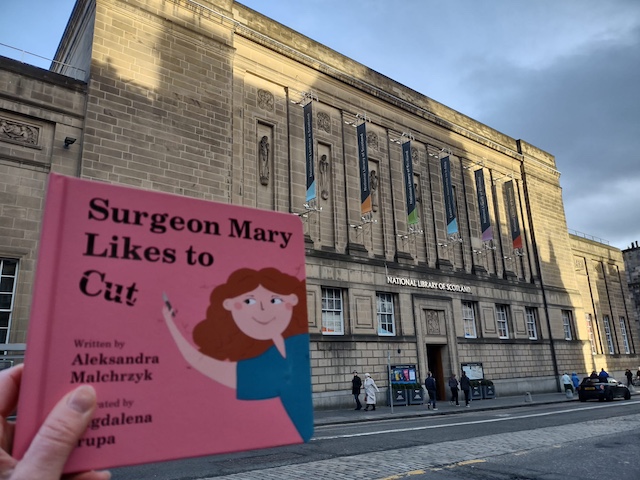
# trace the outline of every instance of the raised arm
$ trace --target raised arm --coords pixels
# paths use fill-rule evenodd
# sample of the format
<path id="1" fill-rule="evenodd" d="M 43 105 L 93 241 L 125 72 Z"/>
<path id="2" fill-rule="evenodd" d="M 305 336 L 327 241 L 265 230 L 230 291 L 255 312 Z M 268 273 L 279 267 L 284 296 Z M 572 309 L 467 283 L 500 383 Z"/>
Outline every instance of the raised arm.
<path id="1" fill-rule="evenodd" d="M 236 371 L 237 367 L 237 362 L 225 361 L 218 360 L 203 354 L 191 345 L 184 337 L 175 324 L 174 317 L 172 313 L 167 306 L 163 306 L 163 315 L 170 332 L 180 351 L 187 362 L 198 371 L 208 377 L 230 388 L 236 389 L 237 383 Z"/>

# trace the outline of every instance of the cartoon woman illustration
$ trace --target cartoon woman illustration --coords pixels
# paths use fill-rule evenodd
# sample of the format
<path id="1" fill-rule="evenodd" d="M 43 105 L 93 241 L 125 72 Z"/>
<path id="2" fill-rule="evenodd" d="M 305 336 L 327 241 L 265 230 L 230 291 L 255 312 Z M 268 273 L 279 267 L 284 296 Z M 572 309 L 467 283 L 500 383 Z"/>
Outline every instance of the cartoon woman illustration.
<path id="1" fill-rule="evenodd" d="M 212 291 L 205 319 L 194 327 L 193 339 L 199 350 L 186 340 L 175 324 L 174 318 L 176 314 L 167 301 L 162 313 L 170 331 L 180 351 L 188 363 L 207 377 L 236 390 L 236 397 L 241 400 L 258 400 L 279 397 L 287 413 L 304 441 L 308 441 L 313 432 L 313 413 L 310 398 L 311 389 L 309 355 L 309 339 L 306 315 L 306 289 L 303 281 L 272 268 L 265 268 L 259 271 L 246 268 L 233 272 L 226 283 L 218 286 Z"/>

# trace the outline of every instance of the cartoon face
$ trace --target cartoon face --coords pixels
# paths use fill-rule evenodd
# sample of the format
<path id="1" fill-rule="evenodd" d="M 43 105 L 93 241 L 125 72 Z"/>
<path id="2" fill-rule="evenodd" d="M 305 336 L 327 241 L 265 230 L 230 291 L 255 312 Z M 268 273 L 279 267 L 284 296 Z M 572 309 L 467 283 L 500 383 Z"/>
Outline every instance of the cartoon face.
<path id="1" fill-rule="evenodd" d="M 260 286 L 252 291 L 224 300 L 223 305 L 226 310 L 230 311 L 233 318 L 239 329 L 248 336 L 260 340 L 272 339 L 282 334 L 292 318 L 293 308 L 298 302 L 297 295 L 293 294 L 284 295 L 275 293 L 261 286 Z"/>

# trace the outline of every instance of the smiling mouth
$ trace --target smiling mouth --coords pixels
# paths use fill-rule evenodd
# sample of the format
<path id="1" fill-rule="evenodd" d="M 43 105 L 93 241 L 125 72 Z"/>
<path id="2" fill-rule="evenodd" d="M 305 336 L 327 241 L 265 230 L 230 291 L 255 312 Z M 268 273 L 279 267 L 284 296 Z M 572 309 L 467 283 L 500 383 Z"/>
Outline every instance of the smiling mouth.
<path id="1" fill-rule="evenodd" d="M 271 319 L 265 321 L 261 321 L 254 317 L 251 318 L 256 322 L 262 325 L 267 325 L 272 322 L 275 318 L 271 318 Z"/>

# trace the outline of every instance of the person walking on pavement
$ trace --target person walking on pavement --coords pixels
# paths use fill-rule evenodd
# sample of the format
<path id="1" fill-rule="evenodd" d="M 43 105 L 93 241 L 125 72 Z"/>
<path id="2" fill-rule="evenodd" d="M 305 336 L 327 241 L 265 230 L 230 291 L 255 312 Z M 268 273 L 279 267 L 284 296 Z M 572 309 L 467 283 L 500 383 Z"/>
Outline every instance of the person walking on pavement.
<path id="1" fill-rule="evenodd" d="M 625 373 L 625 375 L 627 379 L 627 387 L 631 387 L 633 382 L 633 373 L 629 370 L 631 369 L 627 369 Z"/>
<path id="2" fill-rule="evenodd" d="M 562 381 L 564 388 L 565 392 L 569 390 L 573 393 L 574 389 L 573 388 L 573 384 L 571 378 L 568 374 L 569 373 L 565 372 L 562 377 Z"/>
<path id="3" fill-rule="evenodd" d="M 580 380 L 576 372 L 572 372 L 571 378 L 574 388 L 574 390 L 576 390 L 580 383 Z"/>
<path id="4" fill-rule="evenodd" d="M 433 377 L 431 372 L 428 372 L 428 375 L 425 381 L 425 387 L 427 391 L 429 397 L 427 405 L 427 408 L 430 409 L 432 408 L 435 412 L 437 410 L 436 405 L 436 382 L 434 377 Z"/>
<path id="5" fill-rule="evenodd" d="M 362 405 L 359 399 L 359 396 L 361 392 L 362 382 L 361 378 L 357 375 L 357 371 L 353 370 L 352 387 L 352 394 L 354 395 L 354 399 L 356 404 L 355 410 L 362 410 Z"/>
<path id="6" fill-rule="evenodd" d="M 451 376 L 448 382 L 448 384 L 450 388 L 451 393 L 451 397 L 450 404 L 453 405 L 455 401 L 455 406 L 459 406 L 459 402 L 458 393 L 459 388 L 458 387 L 459 383 L 457 379 L 455 374 L 451 374 Z"/>
<path id="7" fill-rule="evenodd" d="M 380 392 L 375 382 L 371 377 L 369 373 L 365 373 L 364 387 L 365 395 L 365 400 L 366 406 L 364 410 L 368 412 L 370 405 L 375 412 L 376 406 L 376 392 Z"/>
<path id="8" fill-rule="evenodd" d="M 465 371 L 463 369 L 462 374 L 460 380 L 460 388 L 463 392 L 465 396 L 465 405 L 466 407 L 470 407 L 470 402 L 471 398 L 470 393 L 470 380 Z"/>

